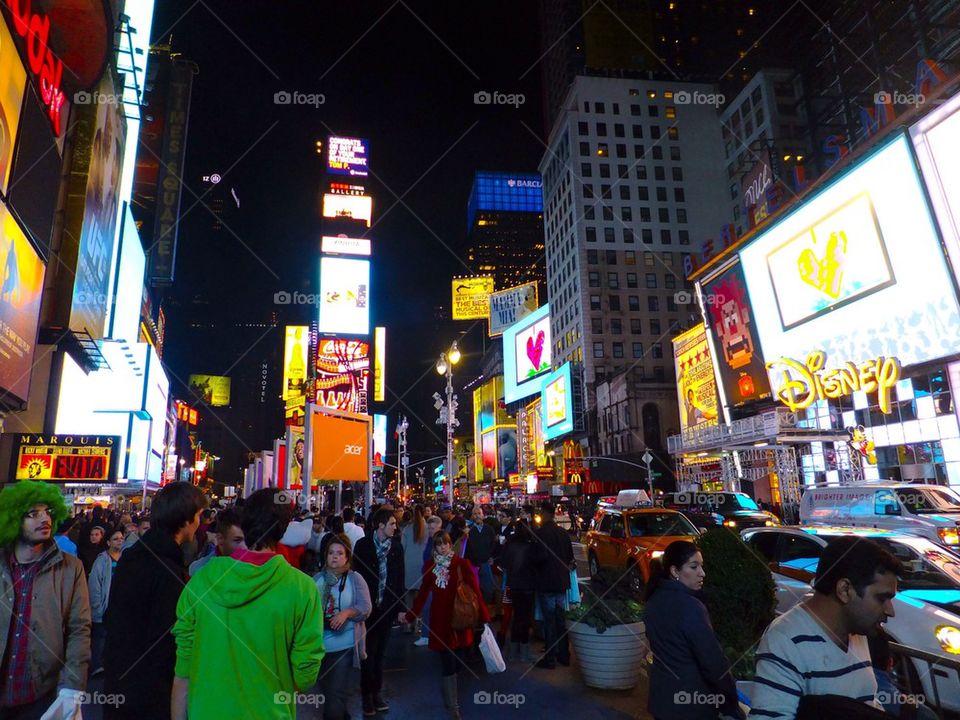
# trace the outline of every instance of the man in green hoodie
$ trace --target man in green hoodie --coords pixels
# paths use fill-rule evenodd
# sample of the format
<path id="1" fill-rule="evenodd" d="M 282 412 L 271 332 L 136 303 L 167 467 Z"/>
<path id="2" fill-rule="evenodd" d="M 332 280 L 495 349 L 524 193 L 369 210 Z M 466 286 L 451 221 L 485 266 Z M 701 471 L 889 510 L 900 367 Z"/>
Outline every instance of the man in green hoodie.
<path id="1" fill-rule="evenodd" d="M 323 656 L 323 613 L 319 594 L 311 578 L 289 565 L 275 550 L 293 516 L 293 506 L 281 491 L 269 488 L 257 491 L 246 500 L 241 523 L 248 549 L 238 549 L 229 557 L 215 557 L 186 585 L 177 607 L 177 621 L 172 631 L 178 645 L 173 694 L 173 719 L 179 720 L 218 720 L 235 716 L 295 720 L 298 692 L 315 684 Z"/>

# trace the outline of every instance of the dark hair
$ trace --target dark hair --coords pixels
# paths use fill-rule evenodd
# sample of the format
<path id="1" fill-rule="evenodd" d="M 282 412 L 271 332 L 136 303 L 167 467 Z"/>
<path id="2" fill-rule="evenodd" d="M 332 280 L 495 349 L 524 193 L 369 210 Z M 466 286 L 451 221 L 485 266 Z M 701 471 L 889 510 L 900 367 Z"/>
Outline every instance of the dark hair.
<path id="1" fill-rule="evenodd" d="M 690 560 L 700 549 L 697 545 L 689 541 L 681 540 L 670 543 L 665 549 L 661 557 L 653 560 L 650 565 L 650 578 L 644 590 L 644 601 L 648 600 L 657 590 L 662 582 L 670 578 L 670 569 L 674 567 L 680 568 Z"/>
<path id="2" fill-rule="evenodd" d="M 435 547 L 437 542 L 444 542 L 442 543 L 453 545 L 453 541 L 450 534 L 445 531 L 441 530 L 434 534 L 432 539 Z"/>
<path id="3" fill-rule="evenodd" d="M 322 565 L 325 566 L 330 548 L 335 544 L 340 545 L 344 548 L 347 562 L 347 567 L 350 567 L 352 560 L 352 551 L 350 539 L 343 533 L 331 535 L 329 540 L 326 545 L 323 552 Z"/>
<path id="4" fill-rule="evenodd" d="M 248 547 L 255 550 L 259 548 L 272 548 L 282 539 L 294 514 L 294 503 L 283 501 L 287 494 L 275 488 L 264 488 L 253 493 L 247 498 L 241 520 L 241 525 Z"/>
<path id="5" fill-rule="evenodd" d="M 426 541 L 426 521 L 424 516 L 422 507 L 418 505 L 414 509 L 412 520 L 413 532 L 412 530 L 414 544 L 420 544 Z"/>
<path id="6" fill-rule="evenodd" d="M 159 490 L 153 501 L 151 509 L 151 528 L 156 528 L 168 535 L 173 536 L 182 528 L 194 519 L 198 511 L 203 510 L 207 505 L 207 499 L 197 487 L 187 482 L 175 482 L 165 486 Z"/>
<path id="7" fill-rule="evenodd" d="M 390 519 L 395 517 L 394 512 L 386 508 L 381 507 L 372 515 L 372 524 L 375 529 L 379 529 L 379 526 L 388 524 Z"/>
<path id="8" fill-rule="evenodd" d="M 326 529 L 335 535 L 344 533 L 344 519 L 340 516 L 333 515 L 327 521 Z"/>
<path id="9" fill-rule="evenodd" d="M 344 522 L 352 522 L 354 519 L 355 513 L 352 508 L 344 508 L 342 511 L 342 518 Z"/>
<path id="10" fill-rule="evenodd" d="M 867 586 L 875 582 L 877 575 L 892 573 L 899 576 L 902 571 L 901 563 L 889 552 L 878 544 L 866 538 L 850 537 L 840 537 L 832 540 L 824 547 L 819 560 L 816 577 L 813 586 L 816 592 L 826 595 L 832 595 L 838 581 L 848 578 L 858 595 L 862 597 Z"/>
<path id="11" fill-rule="evenodd" d="M 141 515 L 136 521 L 136 523 L 139 527 L 146 523 L 151 523 L 152 527 L 151 516 L 149 515 Z"/>
<path id="12" fill-rule="evenodd" d="M 217 517 L 216 531 L 221 534 L 226 533 L 229 527 L 242 527 L 242 516 L 239 510 L 232 508 L 228 508 L 221 511 Z"/>
<path id="13" fill-rule="evenodd" d="M 555 515 L 555 507 L 551 504 L 543 504 L 540 509 L 540 514 L 542 518 L 546 521 L 552 520 Z"/>

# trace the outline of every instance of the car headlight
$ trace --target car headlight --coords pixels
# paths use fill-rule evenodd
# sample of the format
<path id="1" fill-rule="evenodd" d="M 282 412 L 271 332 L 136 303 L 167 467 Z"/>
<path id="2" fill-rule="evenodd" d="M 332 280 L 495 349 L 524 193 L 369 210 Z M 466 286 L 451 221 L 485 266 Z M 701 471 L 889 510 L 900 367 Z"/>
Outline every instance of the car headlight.
<path id="1" fill-rule="evenodd" d="M 767 519 L 764 524 L 768 527 L 773 526 L 775 525 L 774 521 Z"/>
<path id="2" fill-rule="evenodd" d="M 936 627 L 935 631 L 935 635 L 942 649 L 949 654 L 960 655 L 960 628 L 949 625 L 941 625 Z"/>
<path id="3" fill-rule="evenodd" d="M 944 544 L 955 546 L 960 545 L 960 534 L 956 527 L 950 528 L 938 528 L 938 534 Z"/>
<path id="4" fill-rule="evenodd" d="M 736 527 L 736 521 L 734 520 L 725 520 L 723 524 L 724 526 L 734 528 L 732 527 Z"/>

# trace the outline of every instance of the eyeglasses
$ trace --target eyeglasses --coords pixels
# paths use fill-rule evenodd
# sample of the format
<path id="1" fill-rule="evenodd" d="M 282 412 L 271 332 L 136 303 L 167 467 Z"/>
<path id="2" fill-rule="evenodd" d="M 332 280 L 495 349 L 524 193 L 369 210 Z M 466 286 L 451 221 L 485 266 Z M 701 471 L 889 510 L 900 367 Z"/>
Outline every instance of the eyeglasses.
<path id="1" fill-rule="evenodd" d="M 43 508 L 45 509 L 36 509 L 25 513 L 24 518 L 35 520 L 45 517 L 52 520 L 52 514 L 49 509 Z"/>

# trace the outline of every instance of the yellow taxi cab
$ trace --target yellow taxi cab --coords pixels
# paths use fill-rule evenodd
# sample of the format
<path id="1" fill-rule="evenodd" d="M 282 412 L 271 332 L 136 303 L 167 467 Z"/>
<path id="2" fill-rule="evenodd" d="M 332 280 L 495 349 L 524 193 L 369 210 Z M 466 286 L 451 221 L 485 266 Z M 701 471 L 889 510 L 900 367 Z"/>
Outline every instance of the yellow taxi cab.
<path id="1" fill-rule="evenodd" d="M 640 593 L 650 577 L 650 562 L 661 556 L 668 545 L 677 540 L 696 541 L 700 531 L 679 511 L 651 506 L 645 491 L 622 491 L 614 502 L 601 501 L 585 539 L 590 576 L 595 579 L 602 570 L 611 570 L 627 579 L 631 590 Z"/>

